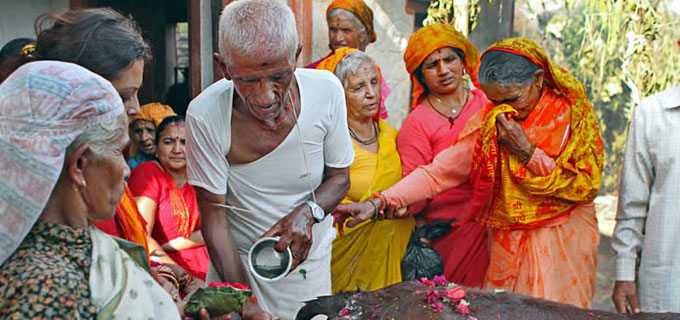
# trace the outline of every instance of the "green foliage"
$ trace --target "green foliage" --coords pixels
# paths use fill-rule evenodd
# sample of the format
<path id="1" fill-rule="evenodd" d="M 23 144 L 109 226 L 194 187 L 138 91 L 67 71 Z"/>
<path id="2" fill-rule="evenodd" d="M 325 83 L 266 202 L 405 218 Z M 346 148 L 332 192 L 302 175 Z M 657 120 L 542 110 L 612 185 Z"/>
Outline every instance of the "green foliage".
<path id="1" fill-rule="evenodd" d="M 606 153 L 601 193 L 617 192 L 626 140 L 627 126 L 633 109 L 640 99 L 678 84 L 680 64 L 677 40 L 680 35 L 678 17 L 670 11 L 669 0 L 516 0 L 515 30 L 518 36 L 532 39 L 547 51 L 552 60 L 569 71 L 584 83 L 599 120 Z M 462 31 L 455 22 L 461 14 L 461 3 L 467 4 L 468 31 L 474 29 L 479 10 L 479 0 L 432 0 L 424 25 L 440 22 L 454 24 L 458 30 Z M 526 8 L 529 16 L 518 15 L 518 8 Z"/>
<path id="2" fill-rule="evenodd" d="M 458 31 L 466 35 L 476 28 L 479 14 L 481 10 L 479 0 L 431 0 L 427 11 L 428 15 L 423 21 L 424 26 L 440 23 L 449 24 L 455 26 Z M 492 4 L 494 0 L 485 0 Z"/>
<path id="3" fill-rule="evenodd" d="M 627 127 L 632 111 L 641 98 L 675 85 L 678 79 L 677 72 L 680 66 L 676 41 L 678 33 L 675 29 L 679 25 L 671 22 L 674 18 L 664 0 L 562 0 L 562 10 L 547 13 L 543 11 L 539 24 L 539 35 L 522 35 L 538 41 L 549 52 L 552 59 L 570 71 L 584 83 L 599 120 L 606 153 L 602 193 L 618 191 L 619 181 L 626 141 Z M 539 12 L 541 8 L 532 7 L 529 12 Z M 545 8 L 545 0 L 538 3 Z"/>

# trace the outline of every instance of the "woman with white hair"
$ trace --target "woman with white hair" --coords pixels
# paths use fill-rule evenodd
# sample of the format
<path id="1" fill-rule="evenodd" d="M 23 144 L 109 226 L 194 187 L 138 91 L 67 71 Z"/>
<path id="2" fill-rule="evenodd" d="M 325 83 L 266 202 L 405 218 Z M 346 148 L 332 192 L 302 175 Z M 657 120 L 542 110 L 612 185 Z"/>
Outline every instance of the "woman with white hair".
<path id="1" fill-rule="evenodd" d="M 97 319 L 129 318 L 140 319 L 180 319 L 185 303 L 166 292 L 151 276 L 144 248 L 133 243 L 107 235 L 91 223 L 112 218 L 119 200 L 125 189 L 123 185 L 130 172 L 121 153 L 128 143 L 127 118 L 121 98 L 110 82 L 76 64 L 53 61 L 27 63 L 12 73 L 0 87 L 0 176 L 0 319 L 32 318 Z M 243 313 L 246 319 L 262 313 L 255 303 L 248 303 Z M 206 310 L 201 310 L 201 320 L 210 318 Z M 229 319 L 230 315 L 222 315 L 218 319 Z"/>
<path id="2" fill-rule="evenodd" d="M 377 116 L 380 100 L 380 78 L 374 61 L 363 52 L 356 50 L 346 54 L 334 69 L 336 75 L 342 82 L 345 93 L 349 132 L 352 139 L 355 158 L 350 168 L 350 188 L 342 203 L 360 202 L 371 198 L 374 193 L 385 190 L 401 179 L 402 169 L 400 158 L 396 148 L 397 130 Z M 358 224 L 354 221 L 336 221 L 340 233 L 333 243 L 333 257 L 331 265 L 333 292 L 352 292 L 358 289 L 372 291 L 402 281 L 401 262 L 411 234 L 415 226 L 414 217 L 406 217 L 402 219 L 382 220 L 376 207 L 376 215 L 371 219 Z"/>
<path id="3" fill-rule="evenodd" d="M 0 87 L 0 163 L 4 169 L 0 173 L 0 188 L 4 196 L 0 198 L 0 241 L 3 245 L 0 251 L 0 313 L 10 318 L 58 317 L 89 319 L 97 317 L 179 319 L 179 314 L 172 297 L 148 274 L 144 249 L 127 242 L 119 242 L 92 226 L 91 222 L 110 219 L 124 190 L 123 183 L 130 172 L 121 153 L 128 143 L 127 120 L 121 99 L 115 89 L 107 80 L 75 64 L 51 61 L 27 63 L 13 73 Z"/>

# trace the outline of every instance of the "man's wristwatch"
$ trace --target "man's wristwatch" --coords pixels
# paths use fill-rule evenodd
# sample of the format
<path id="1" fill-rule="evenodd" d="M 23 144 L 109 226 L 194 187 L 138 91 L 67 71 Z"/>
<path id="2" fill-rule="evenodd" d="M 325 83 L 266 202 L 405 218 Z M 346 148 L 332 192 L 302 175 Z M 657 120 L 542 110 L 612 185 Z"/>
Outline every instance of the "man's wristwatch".
<path id="1" fill-rule="evenodd" d="M 310 200 L 309 200 L 305 202 L 310 208 L 314 219 L 317 223 L 323 220 L 325 216 L 325 213 L 323 209 L 314 202 Z"/>

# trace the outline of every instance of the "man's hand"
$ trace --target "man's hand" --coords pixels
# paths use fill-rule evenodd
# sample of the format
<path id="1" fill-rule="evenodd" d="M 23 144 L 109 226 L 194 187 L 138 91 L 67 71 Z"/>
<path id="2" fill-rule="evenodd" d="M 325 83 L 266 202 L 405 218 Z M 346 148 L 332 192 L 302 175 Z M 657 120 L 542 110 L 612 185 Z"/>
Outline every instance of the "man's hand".
<path id="1" fill-rule="evenodd" d="M 636 283 L 633 281 L 615 281 L 615 285 L 613 290 L 612 297 L 613 302 L 616 308 L 618 313 L 639 313 L 641 312 L 639 304 Z"/>
<path id="2" fill-rule="evenodd" d="M 498 142 L 512 153 L 518 156 L 522 162 L 526 163 L 532 155 L 532 145 L 519 123 L 512 119 L 507 119 L 505 114 L 500 114 L 496 116 L 496 125 L 498 132 Z"/>
<path id="3" fill-rule="evenodd" d="M 293 259 L 291 270 L 293 270 L 306 259 L 312 243 L 312 226 L 315 222 L 311 210 L 307 204 L 302 204 L 294 209 L 292 212 L 282 218 L 271 228 L 260 237 L 260 238 L 281 236 L 274 248 L 281 253 L 290 247 Z"/>

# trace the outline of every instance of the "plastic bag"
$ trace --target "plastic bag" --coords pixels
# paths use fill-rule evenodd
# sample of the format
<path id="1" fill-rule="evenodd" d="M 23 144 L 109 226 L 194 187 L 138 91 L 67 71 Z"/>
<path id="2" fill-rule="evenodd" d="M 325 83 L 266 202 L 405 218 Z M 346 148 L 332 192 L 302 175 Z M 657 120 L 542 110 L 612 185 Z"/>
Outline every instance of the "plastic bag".
<path id="1" fill-rule="evenodd" d="M 451 223 L 457 219 L 452 219 L 448 221 L 444 221 L 440 219 L 436 219 L 435 221 L 416 229 L 411 236 L 405 253 L 401 263 L 402 279 L 404 281 L 418 280 L 424 277 L 432 279 L 437 275 L 443 274 L 443 263 L 440 254 L 430 245 L 421 241 L 421 238 L 431 241 L 442 236 L 451 230 Z"/>

